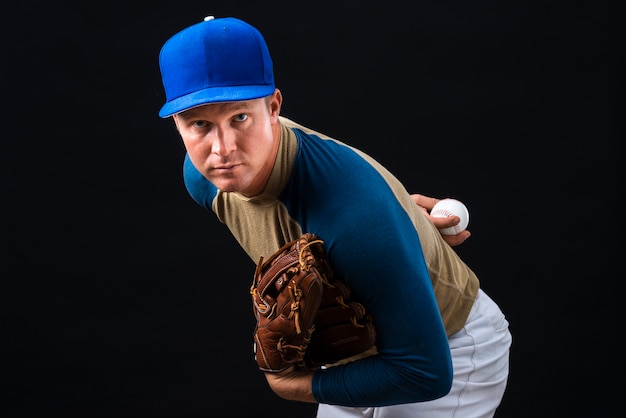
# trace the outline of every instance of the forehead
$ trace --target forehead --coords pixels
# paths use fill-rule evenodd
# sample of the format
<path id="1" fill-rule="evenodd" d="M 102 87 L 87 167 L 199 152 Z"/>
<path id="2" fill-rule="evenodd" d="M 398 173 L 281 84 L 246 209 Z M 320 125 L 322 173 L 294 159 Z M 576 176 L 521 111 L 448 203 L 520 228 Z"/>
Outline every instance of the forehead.
<path id="1" fill-rule="evenodd" d="M 224 102 L 207 104 L 195 107 L 179 113 L 179 117 L 186 119 L 209 115 L 214 115 L 229 114 L 248 111 L 254 109 L 264 99 L 256 99 L 252 100 L 229 102 Z"/>

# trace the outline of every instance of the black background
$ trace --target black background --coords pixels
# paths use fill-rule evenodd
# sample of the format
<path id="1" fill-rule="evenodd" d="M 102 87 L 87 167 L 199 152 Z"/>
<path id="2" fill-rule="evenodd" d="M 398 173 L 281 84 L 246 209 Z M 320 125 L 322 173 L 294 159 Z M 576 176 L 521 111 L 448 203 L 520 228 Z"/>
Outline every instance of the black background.
<path id="1" fill-rule="evenodd" d="M 181 176 L 183 148 L 171 121 L 157 118 L 164 99 L 158 66 L 159 48 L 172 34 L 210 14 L 244 18 L 263 32 L 273 55 L 277 84 L 285 97 L 282 114 L 365 150 L 394 172 L 412 192 L 462 199 L 470 208 L 472 238 L 457 249 L 480 276 L 484 290 L 494 297 L 508 317 L 513 337 L 510 381 L 497 417 L 610 417 L 622 410 L 624 358 L 621 342 L 623 263 L 617 261 L 623 214 L 618 211 L 623 179 L 617 165 L 623 151 L 623 20 L 615 5 L 597 2 L 449 1 L 410 2 L 388 1 L 370 7 L 356 1 L 313 2 L 193 1 L 133 3 L 116 0 L 104 3 L 14 2 L 4 8 L 2 55 L 3 136 L 1 157 L 2 181 L 2 243 L 0 411 L 1 417 L 314 417 L 315 406 L 281 400 L 270 391 L 254 363 L 251 344 L 253 320 L 247 292 L 254 267 L 222 224 L 194 204 L 184 189 Z"/>

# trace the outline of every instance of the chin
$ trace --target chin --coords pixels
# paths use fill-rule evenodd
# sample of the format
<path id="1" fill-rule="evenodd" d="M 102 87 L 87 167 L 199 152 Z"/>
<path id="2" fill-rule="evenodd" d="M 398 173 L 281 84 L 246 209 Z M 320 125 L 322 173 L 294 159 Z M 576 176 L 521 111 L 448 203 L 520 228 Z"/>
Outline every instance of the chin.
<path id="1" fill-rule="evenodd" d="M 241 189 L 238 184 L 236 184 L 230 181 L 219 181 L 214 183 L 214 184 L 220 191 L 225 192 L 239 192 Z"/>

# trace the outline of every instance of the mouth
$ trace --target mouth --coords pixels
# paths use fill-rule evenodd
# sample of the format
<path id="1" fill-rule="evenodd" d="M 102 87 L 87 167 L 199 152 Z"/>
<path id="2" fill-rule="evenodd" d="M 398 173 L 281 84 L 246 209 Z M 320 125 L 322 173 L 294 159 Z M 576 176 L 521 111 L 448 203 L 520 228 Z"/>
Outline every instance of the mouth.
<path id="1" fill-rule="evenodd" d="M 225 165 L 215 166 L 211 168 L 211 171 L 218 173 L 224 172 L 228 172 L 232 171 L 237 168 L 240 164 L 227 164 L 229 165 Z"/>

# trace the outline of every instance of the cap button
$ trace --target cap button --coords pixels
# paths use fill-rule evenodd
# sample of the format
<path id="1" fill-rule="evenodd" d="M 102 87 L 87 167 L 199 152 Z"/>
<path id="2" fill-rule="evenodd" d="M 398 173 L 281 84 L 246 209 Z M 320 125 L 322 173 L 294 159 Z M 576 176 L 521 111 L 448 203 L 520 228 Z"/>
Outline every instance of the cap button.
<path id="1" fill-rule="evenodd" d="M 209 21 L 214 19 L 215 17 L 212 15 L 208 15 L 210 16 L 206 16 L 203 20 L 205 21 Z"/>

